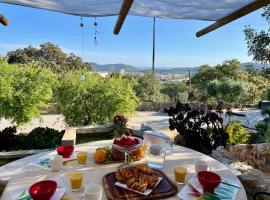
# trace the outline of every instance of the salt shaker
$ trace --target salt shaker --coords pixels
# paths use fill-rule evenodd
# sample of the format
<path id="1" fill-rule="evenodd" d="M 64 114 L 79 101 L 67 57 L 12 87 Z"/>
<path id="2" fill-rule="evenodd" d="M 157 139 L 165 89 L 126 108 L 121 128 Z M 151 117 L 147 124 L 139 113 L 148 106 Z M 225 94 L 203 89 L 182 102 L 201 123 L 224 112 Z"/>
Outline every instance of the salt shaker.
<path id="1" fill-rule="evenodd" d="M 54 158 L 54 159 L 51 160 L 50 163 L 51 170 L 54 172 L 61 170 L 63 166 L 63 160 L 62 156 L 58 155 L 57 154 Z"/>

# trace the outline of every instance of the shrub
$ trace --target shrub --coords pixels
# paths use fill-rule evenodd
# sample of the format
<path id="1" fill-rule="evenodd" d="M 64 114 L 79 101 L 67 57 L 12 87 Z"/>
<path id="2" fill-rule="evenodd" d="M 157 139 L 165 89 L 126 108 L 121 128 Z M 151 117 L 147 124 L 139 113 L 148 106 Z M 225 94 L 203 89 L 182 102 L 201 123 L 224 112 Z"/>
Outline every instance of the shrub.
<path id="1" fill-rule="evenodd" d="M 176 144 L 182 145 L 189 148 L 199 151 L 206 154 L 211 154 L 212 150 L 219 146 L 225 146 L 228 138 L 228 136 L 223 127 L 223 119 L 219 116 L 217 112 L 213 111 L 210 107 L 206 110 L 203 108 L 197 107 L 199 108 L 193 108 L 187 104 L 176 103 L 176 107 L 171 107 L 170 109 L 166 110 L 171 118 L 169 119 L 170 129 L 172 130 L 176 129 L 180 136 L 181 140 L 176 141 Z"/>
<path id="2" fill-rule="evenodd" d="M 36 128 L 32 130 L 29 134 L 16 134 L 16 127 L 10 127 L 6 128 L 2 131 L 0 131 L 0 151 L 22 150 L 33 149 L 47 149 L 54 148 L 60 145 L 61 144 L 61 140 L 64 134 L 64 131 L 58 131 L 54 129 L 48 128 Z"/>
<path id="3" fill-rule="evenodd" d="M 235 121 L 230 122 L 226 128 L 226 132 L 228 133 L 229 137 L 229 143 L 232 144 L 244 144 L 248 143 L 251 138 L 251 134 L 247 132 L 245 128 L 242 126 L 240 121 L 237 120 Z"/>
<path id="4" fill-rule="evenodd" d="M 104 78 L 96 74 L 92 74 L 86 71 L 75 71 L 67 73 L 61 82 L 56 92 L 56 98 L 60 106 L 60 111 L 64 116 L 66 122 L 70 125 L 78 125 L 101 124 L 110 123 L 114 116 L 119 113 L 128 114 L 134 112 L 137 104 L 137 99 L 129 83 L 120 77 L 110 77 Z"/>
<path id="5" fill-rule="evenodd" d="M 56 84 L 57 78 L 51 71 L 44 69 L 39 68 L 35 66 L 30 65 L 21 67 L 17 65 L 10 65 L 3 61 L 0 64 L 0 118 L 4 117 L 5 118 L 10 119 L 18 124 L 23 124 L 29 122 L 32 118 L 40 116 L 41 112 L 39 107 L 43 105 L 52 98 L 52 87 Z"/>

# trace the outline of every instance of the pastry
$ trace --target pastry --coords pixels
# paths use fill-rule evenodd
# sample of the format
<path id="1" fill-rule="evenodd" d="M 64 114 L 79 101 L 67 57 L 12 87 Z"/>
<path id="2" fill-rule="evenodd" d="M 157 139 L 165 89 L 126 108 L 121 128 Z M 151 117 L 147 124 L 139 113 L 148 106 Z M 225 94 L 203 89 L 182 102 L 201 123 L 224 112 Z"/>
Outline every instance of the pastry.
<path id="1" fill-rule="evenodd" d="M 116 179 L 120 182 L 126 184 L 128 188 L 139 191 L 140 192 L 145 192 L 146 188 L 154 189 L 159 179 L 160 178 L 156 175 L 155 175 L 153 170 L 149 168 L 147 164 L 143 163 L 144 164 L 139 164 L 132 166 L 118 169 L 118 170 L 115 175 Z"/>

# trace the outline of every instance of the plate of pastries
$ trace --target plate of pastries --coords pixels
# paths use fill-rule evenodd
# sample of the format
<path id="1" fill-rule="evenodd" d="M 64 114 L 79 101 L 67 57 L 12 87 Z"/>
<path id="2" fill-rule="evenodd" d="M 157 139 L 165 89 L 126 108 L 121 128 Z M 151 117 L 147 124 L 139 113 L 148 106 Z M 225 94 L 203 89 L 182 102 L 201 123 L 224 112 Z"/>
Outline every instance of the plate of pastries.
<path id="1" fill-rule="evenodd" d="M 115 174 L 115 177 L 117 181 L 115 184 L 116 186 L 120 187 L 142 194 L 146 196 L 150 194 L 160 182 L 162 179 L 162 177 L 158 176 L 153 169 L 149 168 L 148 164 L 146 163 L 142 163 L 140 164 L 132 165 L 124 167 L 119 168 Z"/>

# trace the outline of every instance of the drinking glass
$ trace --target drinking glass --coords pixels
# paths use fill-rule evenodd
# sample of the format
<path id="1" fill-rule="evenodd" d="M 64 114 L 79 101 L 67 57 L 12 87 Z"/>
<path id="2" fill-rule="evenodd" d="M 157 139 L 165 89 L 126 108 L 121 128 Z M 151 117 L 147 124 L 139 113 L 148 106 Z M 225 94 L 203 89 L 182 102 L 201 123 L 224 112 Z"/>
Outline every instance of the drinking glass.
<path id="1" fill-rule="evenodd" d="M 164 165 L 166 152 L 164 150 L 163 146 L 159 144 L 153 144 L 149 146 L 146 151 L 146 159 L 148 163 L 149 167 L 156 169 L 162 169 Z"/>
<path id="2" fill-rule="evenodd" d="M 74 172 L 70 174 L 69 179 L 72 191 L 77 191 L 81 189 L 82 185 L 83 178 L 83 174 L 80 172 Z"/>
<path id="3" fill-rule="evenodd" d="M 102 187 L 100 185 L 96 184 L 88 184 L 90 185 L 85 185 L 84 192 L 84 200 L 101 200 L 102 196 Z"/>
<path id="4" fill-rule="evenodd" d="M 77 161 L 80 166 L 84 166 L 86 164 L 87 158 L 87 152 L 79 151 L 81 152 L 77 152 Z"/>
<path id="5" fill-rule="evenodd" d="M 174 169 L 175 179 L 176 183 L 181 184 L 183 184 L 185 182 L 185 178 L 187 173 L 187 168 L 183 166 L 176 166 Z"/>
<path id="6" fill-rule="evenodd" d="M 195 172 L 197 176 L 198 172 L 203 171 L 207 171 L 208 167 L 208 166 L 207 162 L 206 162 L 202 160 L 196 160 L 195 165 Z"/>

